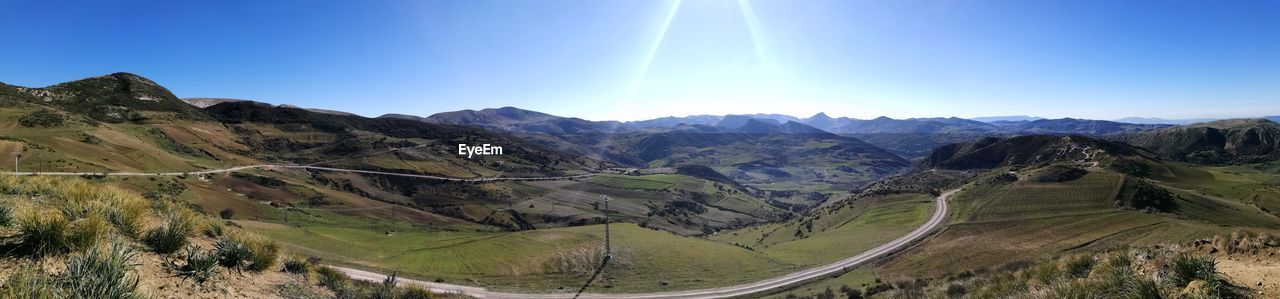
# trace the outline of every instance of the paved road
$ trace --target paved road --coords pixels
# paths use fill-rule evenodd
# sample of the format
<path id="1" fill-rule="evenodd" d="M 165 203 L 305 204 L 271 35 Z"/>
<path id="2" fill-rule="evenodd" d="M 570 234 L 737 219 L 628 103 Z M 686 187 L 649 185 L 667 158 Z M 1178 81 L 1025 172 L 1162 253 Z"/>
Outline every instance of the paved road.
<path id="1" fill-rule="evenodd" d="M 399 173 L 376 171 L 348 169 L 303 165 L 265 164 L 232 167 L 221 169 L 185 172 L 3 172 L 10 175 L 67 176 L 173 176 L 211 174 L 242 171 L 252 169 L 302 169 L 343 172 L 373 174 L 395 176 L 410 177 L 439 180 L 465 182 L 510 181 L 525 181 L 558 180 L 590 177 L 597 174 L 588 174 L 569 176 L 545 177 L 495 177 L 473 178 L 460 178 L 426 175 Z"/>
<path id="2" fill-rule="evenodd" d="M 623 294 L 583 294 L 580 298 L 619 299 L 649 299 L 724 298 L 751 295 L 815 279 L 836 273 L 886 255 L 903 248 L 910 243 L 926 236 L 942 224 L 948 212 L 947 199 L 958 190 L 950 190 L 937 197 L 935 212 L 929 220 L 910 233 L 880 246 L 857 255 L 826 265 L 812 268 L 773 278 L 747 284 L 718 288 L 670 292 Z M 573 293 L 552 294 L 525 294 L 497 292 L 478 287 L 463 286 L 406 279 L 401 279 L 400 283 L 420 286 L 439 293 L 459 293 L 480 298 L 525 298 L 530 299 L 553 298 L 573 298 Z M 343 267 L 334 267 L 355 279 L 378 282 L 386 279 L 385 275 L 367 271 Z"/>

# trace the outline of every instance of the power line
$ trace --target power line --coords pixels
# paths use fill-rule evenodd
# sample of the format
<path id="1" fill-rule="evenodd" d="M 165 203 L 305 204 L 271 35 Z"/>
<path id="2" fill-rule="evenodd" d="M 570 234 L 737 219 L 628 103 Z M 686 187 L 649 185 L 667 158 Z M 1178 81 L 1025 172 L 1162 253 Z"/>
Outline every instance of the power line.
<path id="1" fill-rule="evenodd" d="M 581 295 L 602 272 L 611 259 L 611 246 L 610 242 L 609 219 L 608 196 L 602 195 L 602 199 L 604 202 L 604 210 L 603 208 L 605 235 L 605 243 L 604 247 L 605 251 L 600 266 L 594 271 L 592 275 L 580 288 L 573 298 L 579 298 Z"/>

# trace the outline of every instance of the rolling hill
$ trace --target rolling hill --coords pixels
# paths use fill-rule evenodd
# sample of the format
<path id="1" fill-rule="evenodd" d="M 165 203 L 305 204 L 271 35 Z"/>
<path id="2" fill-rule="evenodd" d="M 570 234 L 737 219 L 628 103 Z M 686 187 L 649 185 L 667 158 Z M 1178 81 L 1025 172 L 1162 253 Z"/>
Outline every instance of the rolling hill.
<path id="1" fill-rule="evenodd" d="M 150 80 L 134 75 L 117 74 L 42 88 L 2 86 L 0 115 L 4 130 L 0 148 L 20 152 L 23 170 L 99 172 L 108 171 L 189 171 L 268 163 L 313 165 L 360 170 L 470 178 L 501 176 L 539 177 L 584 174 L 614 165 L 578 155 L 570 155 L 512 136 L 509 131 L 471 126 L 432 123 L 392 117 L 371 118 L 242 100 L 222 99 L 193 99 L 184 103 Z M 587 225 L 601 221 L 595 206 L 600 198 L 589 194 L 611 194 L 616 200 L 618 218 L 682 234 L 696 234 L 788 218 L 790 213 L 767 201 L 791 201 L 783 207 L 815 204 L 798 196 L 771 195 L 746 187 L 710 169 L 683 172 L 694 176 L 660 173 L 661 178 L 620 176 L 584 181 L 557 181 L 454 183 L 426 179 L 338 172 L 265 170 L 152 183 L 134 182 L 126 184 L 143 191 L 164 186 L 183 186 L 172 195 L 185 197 L 208 212 L 229 209 L 248 219 L 270 219 L 280 215 L 273 207 L 305 209 L 342 210 L 339 215 L 446 225 L 472 224 L 485 229 L 520 230 Z M 577 122 L 573 120 L 506 108 L 451 114 L 461 119 L 535 128 L 535 120 Z M 116 100 L 152 93 L 155 98 L 172 101 L 170 106 L 129 106 L 138 116 L 110 123 L 78 111 L 96 111 Z M 467 157 L 455 153 L 458 143 L 503 145 L 504 155 Z M 66 95 L 65 103 L 41 98 L 49 89 Z M 628 182 L 658 182 L 663 188 L 633 188 Z M 96 88 L 112 87 L 117 93 L 94 93 L 76 88 Z M 400 209 L 373 209 L 388 204 L 398 205 Z M 128 87 L 143 83 L 151 89 Z"/>
<path id="2" fill-rule="evenodd" d="M 1150 132 L 1121 136 L 1116 139 L 1149 149 L 1168 159 L 1203 164 L 1227 164 L 1260 163 L 1280 159 L 1280 124 L 1266 119 L 1233 119 L 1208 122 L 1176 127 Z"/>
<path id="3" fill-rule="evenodd" d="M 931 240 L 878 267 L 875 271 L 881 276 L 922 278 L 989 269 L 1066 254 L 1098 251 L 1121 246 L 1155 245 L 1164 242 L 1187 242 L 1239 230 L 1276 231 L 1280 228 L 1280 219 L 1262 207 L 1271 204 L 1274 192 L 1264 186 L 1225 196 L 1216 195 L 1227 181 L 1264 185 L 1276 178 L 1253 170 L 1249 176 L 1228 178 L 1224 170 L 1161 160 L 1153 153 L 1121 143 L 1079 136 L 1028 135 L 1008 138 L 990 138 L 940 147 L 919 163 L 912 172 L 881 181 L 861 193 L 874 195 L 961 188 L 952 200 L 951 225 Z"/>
<path id="4" fill-rule="evenodd" d="M 754 188 L 780 190 L 798 187 L 807 191 L 838 191 L 869 182 L 903 168 L 910 163 L 895 155 L 853 137 L 840 136 L 776 115 L 731 115 L 715 120 L 714 125 L 688 124 L 676 119 L 667 119 L 679 124 L 671 127 L 653 127 L 640 129 L 614 122 L 594 122 L 508 107 L 504 108 L 440 113 L 427 118 L 435 122 L 477 126 L 503 131 L 566 153 L 577 154 L 632 167 L 672 167 L 684 165 L 704 165 Z"/>

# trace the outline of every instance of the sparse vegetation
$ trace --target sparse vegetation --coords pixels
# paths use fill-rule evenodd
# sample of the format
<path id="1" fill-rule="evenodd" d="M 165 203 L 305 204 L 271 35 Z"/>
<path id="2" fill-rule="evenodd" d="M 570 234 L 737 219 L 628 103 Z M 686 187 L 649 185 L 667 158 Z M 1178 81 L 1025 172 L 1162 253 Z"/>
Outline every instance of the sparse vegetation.
<path id="1" fill-rule="evenodd" d="M 0 228 L 9 227 L 13 222 L 14 218 L 13 213 L 13 209 L 6 205 L 0 205 Z"/>
<path id="2" fill-rule="evenodd" d="M 224 237 L 219 239 L 215 245 L 215 250 L 217 254 L 220 265 L 231 269 L 239 271 L 243 269 L 249 261 L 253 254 L 248 246 L 240 242 L 227 237 Z"/>
<path id="3" fill-rule="evenodd" d="M 287 257 L 283 263 L 282 272 L 293 274 L 302 275 L 306 275 L 310 272 L 312 267 L 311 263 L 308 259 L 296 256 L 292 256 Z"/>
<path id="4" fill-rule="evenodd" d="M 182 260 L 183 264 L 179 264 L 171 260 L 167 260 L 169 268 L 180 276 L 192 279 L 196 282 L 202 284 L 216 274 L 219 258 L 216 250 L 203 251 L 198 246 L 188 245 L 185 250 L 185 254 Z"/>
<path id="5" fill-rule="evenodd" d="M 114 187 L 73 178 L 27 177 L 0 176 L 0 216 L 11 216 L 11 228 L 0 229 L 0 253 L 5 263 L 17 263 L 16 267 L 0 270 L 7 278 L 0 287 L 0 298 L 139 298 L 146 297 L 139 288 L 138 263 L 155 259 L 137 257 L 152 254 L 136 252 L 134 248 L 147 248 L 164 256 L 160 268 L 186 280 L 204 284 L 217 280 L 217 270 L 221 257 L 215 249 L 202 250 L 188 239 L 197 223 L 210 223 L 210 227 L 217 226 L 218 235 L 233 235 L 240 240 L 247 240 L 246 253 L 242 255 L 243 265 L 255 271 L 273 266 L 280 251 L 272 242 L 248 232 L 222 227 L 220 220 L 197 215 L 181 204 L 163 201 L 149 202 L 137 194 Z M 49 267 L 47 262 L 61 260 L 62 266 Z M 110 245 L 100 245 L 110 239 Z"/>
<path id="6" fill-rule="evenodd" d="M 113 242 L 109 250 L 92 250 L 83 255 L 74 256 L 67 260 L 63 290 L 67 290 L 67 297 L 74 298 L 143 298 L 142 294 L 137 291 L 138 277 L 130 272 L 134 265 L 135 252 L 124 244 L 120 242 Z"/>
<path id="7" fill-rule="evenodd" d="M 890 298 L 906 296 L 952 298 L 1133 298 L 1236 298 L 1242 295 L 1223 279 L 1212 256 L 1196 253 L 1195 247 L 1183 247 L 1175 245 L 1129 249 L 1062 257 L 1028 265 L 1015 265 L 976 275 L 953 276 L 947 279 L 935 280 L 916 286 L 908 284 L 886 292 L 881 296 Z M 868 288 L 868 294 L 878 293 L 876 288 Z M 1250 242 L 1246 238 L 1236 244 Z"/>
<path id="8" fill-rule="evenodd" d="M 117 299 L 144 298 L 143 294 L 137 290 L 138 277 L 130 272 L 134 265 L 135 252 L 122 242 L 113 242 L 108 249 L 91 250 L 83 254 L 71 256 L 64 263 L 65 269 L 62 273 L 51 274 L 34 267 L 23 268 L 12 275 L 0 290 L 0 297 L 9 298 L 110 298 Z"/>
<path id="9" fill-rule="evenodd" d="M 192 227 L 190 216 L 179 212 L 170 212 L 164 216 L 165 222 L 163 225 L 148 232 L 143 240 L 150 246 L 154 252 L 162 254 L 168 254 L 176 252 L 188 244 L 188 234 L 190 234 Z"/>

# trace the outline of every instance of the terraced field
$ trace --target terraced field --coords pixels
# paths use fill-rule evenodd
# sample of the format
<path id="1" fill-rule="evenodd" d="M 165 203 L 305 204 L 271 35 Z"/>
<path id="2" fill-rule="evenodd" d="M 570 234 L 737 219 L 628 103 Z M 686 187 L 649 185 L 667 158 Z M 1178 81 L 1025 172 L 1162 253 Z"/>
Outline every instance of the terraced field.
<path id="1" fill-rule="evenodd" d="M 1114 210 L 1114 200 L 1123 182 L 1123 178 L 1120 174 L 1101 172 L 1094 172 L 1072 181 L 1060 183 L 1048 183 L 1020 181 L 998 191 L 976 196 L 963 197 L 971 199 L 973 207 L 967 211 L 971 213 L 961 218 L 968 222 L 978 222 L 1025 219 L 1106 212 Z"/>

